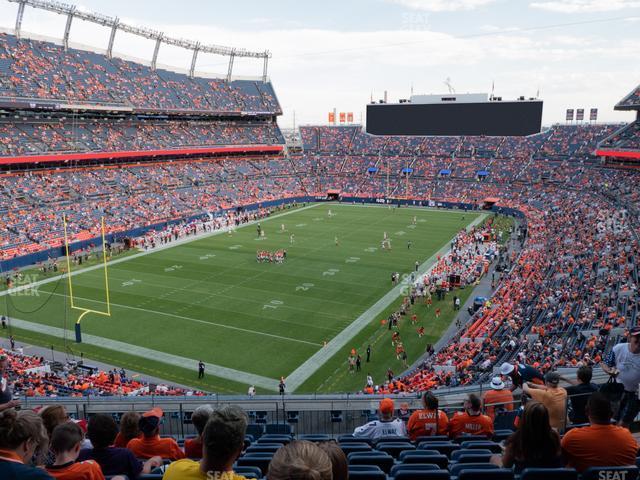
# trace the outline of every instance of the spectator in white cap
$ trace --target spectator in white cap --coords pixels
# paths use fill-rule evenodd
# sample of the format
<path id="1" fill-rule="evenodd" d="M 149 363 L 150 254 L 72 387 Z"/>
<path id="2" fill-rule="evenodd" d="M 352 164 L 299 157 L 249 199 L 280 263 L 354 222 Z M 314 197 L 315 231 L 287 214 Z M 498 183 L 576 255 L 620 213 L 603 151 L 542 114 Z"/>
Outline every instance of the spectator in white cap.
<path id="1" fill-rule="evenodd" d="M 640 402 L 638 394 L 640 379 L 640 325 L 630 329 L 628 335 L 627 342 L 615 345 L 606 360 L 607 361 L 601 363 L 602 369 L 608 374 L 616 378 L 616 381 L 624 386 L 624 390 L 618 410 L 615 416 L 618 425 L 628 427 L 633 421 L 640 410 Z"/>
<path id="2" fill-rule="evenodd" d="M 495 418 L 496 414 L 506 411 L 512 411 L 514 399 L 511 391 L 505 388 L 505 385 L 500 376 L 494 376 L 490 385 L 491 389 L 485 392 L 482 398 L 484 411 L 493 421 Z"/>
<path id="3" fill-rule="evenodd" d="M 506 362 L 501 365 L 500 370 L 500 375 L 510 377 L 512 384 L 511 391 L 513 391 L 519 387 L 522 388 L 525 383 L 530 382 L 541 385 L 544 385 L 544 377 L 542 373 L 532 366 L 520 363 L 514 364 Z"/>

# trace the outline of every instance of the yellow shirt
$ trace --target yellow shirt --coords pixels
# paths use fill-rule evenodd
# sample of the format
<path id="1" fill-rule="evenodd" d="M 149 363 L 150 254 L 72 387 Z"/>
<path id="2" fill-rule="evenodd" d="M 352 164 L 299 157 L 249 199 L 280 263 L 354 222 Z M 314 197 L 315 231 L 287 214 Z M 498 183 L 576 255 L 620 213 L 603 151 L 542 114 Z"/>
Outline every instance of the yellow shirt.
<path id="1" fill-rule="evenodd" d="M 555 388 L 549 388 L 545 390 L 541 389 L 530 389 L 529 393 L 532 399 L 545 405 L 549 413 L 549 420 L 551 427 L 557 430 L 561 430 L 565 428 L 566 424 L 566 409 L 567 393 L 565 389 L 560 387 Z"/>
<path id="2" fill-rule="evenodd" d="M 200 462 L 187 459 L 183 459 L 171 463 L 164 474 L 163 480 L 207 480 L 211 478 L 215 478 L 221 480 L 246 480 L 245 477 L 238 475 L 231 471 L 220 473 L 216 476 L 208 476 L 200 470 Z"/>

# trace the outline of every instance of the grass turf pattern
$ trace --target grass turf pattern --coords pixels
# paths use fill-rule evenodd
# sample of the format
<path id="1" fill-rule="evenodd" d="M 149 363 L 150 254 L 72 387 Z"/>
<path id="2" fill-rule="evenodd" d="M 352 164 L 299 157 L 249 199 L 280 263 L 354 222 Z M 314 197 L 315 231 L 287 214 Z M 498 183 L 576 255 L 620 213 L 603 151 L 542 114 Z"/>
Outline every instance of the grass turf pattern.
<path id="1" fill-rule="evenodd" d="M 418 209 L 321 204 L 260 222 L 266 236 L 258 237 L 256 224 L 243 227 L 231 235 L 224 233 L 199 239 L 110 266 L 109 270 L 112 310 L 110 319 L 89 314 L 82 321 L 83 332 L 195 360 L 193 373 L 146 358 L 137 363 L 130 353 L 80 345 L 76 350 L 118 364 L 207 390 L 245 393 L 247 388 L 236 382 L 217 378 L 212 366 L 203 382 L 197 382 L 195 372 L 197 360 L 275 379 L 289 374 L 391 289 L 391 272 L 410 273 L 416 261 L 424 262 L 478 216 L 470 213 Z M 362 387 L 368 369 L 380 384 L 386 368 L 401 369 L 377 317 L 343 350 L 305 382 L 297 392 L 351 391 Z M 0 304 L 0 312 L 15 318 L 71 330 L 78 312 L 65 313 L 66 279 L 40 286 L 37 295 L 8 296 Z M 442 316 L 435 322 L 433 309 L 415 308 L 428 333 L 421 340 L 412 334 L 415 327 L 401 325 L 410 362 L 423 352 L 425 344 L 434 342 L 453 318 L 448 299 L 442 306 Z M 103 310 L 105 294 L 102 269 L 72 276 L 76 305 Z M 363 354 L 367 343 L 372 343 L 374 364 L 364 365 L 361 374 L 346 374 L 345 359 L 353 346 Z M 274 251 L 285 247 L 288 254 L 284 264 L 256 263 L 256 250 Z M 392 250 L 384 252 L 380 246 L 385 231 L 391 239 Z M 32 332 L 28 333 L 36 342 L 49 345 L 49 337 Z"/>

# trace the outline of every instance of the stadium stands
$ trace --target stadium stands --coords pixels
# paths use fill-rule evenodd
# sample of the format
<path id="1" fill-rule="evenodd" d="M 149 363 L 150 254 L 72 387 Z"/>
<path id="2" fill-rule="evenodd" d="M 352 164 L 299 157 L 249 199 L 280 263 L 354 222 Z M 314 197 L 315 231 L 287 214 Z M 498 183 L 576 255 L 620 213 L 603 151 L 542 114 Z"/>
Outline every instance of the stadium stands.
<path id="1" fill-rule="evenodd" d="M 162 112 L 181 111 L 226 113 L 235 112 L 280 114 L 281 110 L 271 85 L 255 81 L 236 80 L 229 83 L 221 79 L 191 78 L 186 75 L 163 70 L 154 70 L 144 65 L 87 51 L 67 49 L 53 43 L 26 39 L 17 39 L 14 35 L 0 34 L 0 97 L 52 101 L 57 103 L 106 105 L 133 108 L 137 111 L 158 111 Z"/>

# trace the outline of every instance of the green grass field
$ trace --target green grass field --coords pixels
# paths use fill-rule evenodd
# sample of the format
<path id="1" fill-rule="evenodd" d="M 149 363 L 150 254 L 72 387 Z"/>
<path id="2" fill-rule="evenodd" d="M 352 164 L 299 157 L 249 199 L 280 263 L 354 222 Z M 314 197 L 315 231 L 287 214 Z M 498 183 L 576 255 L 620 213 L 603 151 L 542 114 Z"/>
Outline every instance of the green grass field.
<path id="1" fill-rule="evenodd" d="M 410 273 L 416 261 L 424 263 L 451 240 L 458 231 L 477 219 L 477 214 L 419 209 L 317 204 L 260 222 L 267 236 L 259 240 L 255 224 L 238 229 L 232 236 L 224 233 L 204 237 L 166 249 L 117 261 L 109 266 L 112 317 L 89 314 L 82 319 L 83 336 L 95 340 L 71 347 L 95 359 L 210 391 L 244 393 L 252 378 L 265 379 L 258 391 L 267 392 L 281 375 L 287 377 L 338 335 L 391 290 L 391 272 Z M 390 334 L 379 324 L 386 312 L 369 320 L 364 328 L 299 385 L 297 393 L 353 391 L 362 387 L 368 370 L 381 382 L 387 367 L 399 373 L 402 369 L 390 345 Z M 0 313 L 30 323 L 13 327 L 17 339 L 26 342 L 61 347 L 61 335 L 49 327 L 71 329 L 80 312 L 64 308 L 68 293 L 66 278 L 39 286 L 36 294 L 8 295 L 0 298 Z M 417 305 L 415 310 L 428 335 L 418 340 L 414 326 L 400 325 L 410 362 L 422 353 L 426 344 L 437 341 L 454 316 L 449 299 L 441 302 L 442 314 L 436 321 L 433 311 Z M 75 305 L 96 310 L 106 310 L 103 270 L 96 269 L 72 276 Z M 346 358 L 352 347 L 364 354 L 367 343 L 372 345 L 372 362 L 358 374 L 347 374 Z M 284 264 L 257 264 L 256 251 L 286 248 L 289 256 Z M 205 379 L 198 382 L 195 367 L 200 358 L 208 365 Z M 392 238 L 392 251 L 383 251 L 379 247 L 385 231 Z M 396 309 L 400 301 L 397 297 L 386 310 Z M 464 302 L 471 290 L 459 292 Z M 161 352 L 173 355 L 168 361 Z M 296 243 L 289 244 L 292 232 Z"/>

